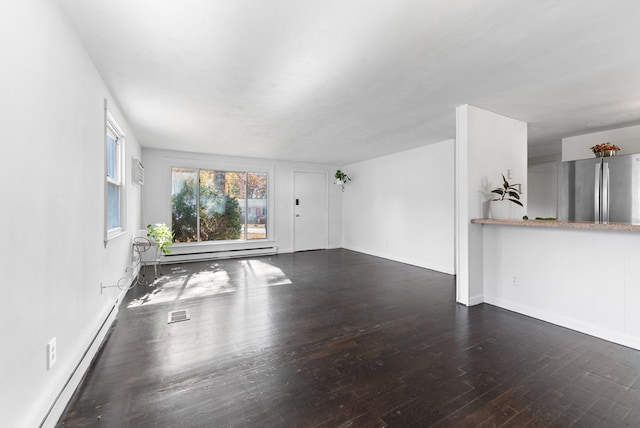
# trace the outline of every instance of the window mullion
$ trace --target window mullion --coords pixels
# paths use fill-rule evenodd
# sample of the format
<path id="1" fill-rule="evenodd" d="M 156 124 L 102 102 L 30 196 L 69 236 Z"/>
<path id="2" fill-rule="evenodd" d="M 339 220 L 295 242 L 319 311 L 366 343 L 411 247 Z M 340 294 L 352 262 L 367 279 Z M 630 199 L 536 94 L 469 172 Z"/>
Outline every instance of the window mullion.
<path id="1" fill-rule="evenodd" d="M 124 156 L 120 140 L 120 138 L 117 138 L 115 142 L 116 146 L 116 151 L 118 159 L 116 166 L 116 173 L 117 177 L 116 178 L 118 182 L 118 187 L 122 181 L 123 173 L 122 169 L 123 169 Z"/>
<path id="2" fill-rule="evenodd" d="M 248 238 L 248 201 L 249 197 L 248 192 L 248 172 L 244 172 L 244 180 L 245 184 L 244 195 L 244 239 L 246 242 Z"/>
<path id="3" fill-rule="evenodd" d="M 197 169 L 196 180 L 196 192 L 195 190 L 196 198 L 196 232 L 197 242 L 201 242 L 200 233 L 200 177 L 200 169 Z"/>

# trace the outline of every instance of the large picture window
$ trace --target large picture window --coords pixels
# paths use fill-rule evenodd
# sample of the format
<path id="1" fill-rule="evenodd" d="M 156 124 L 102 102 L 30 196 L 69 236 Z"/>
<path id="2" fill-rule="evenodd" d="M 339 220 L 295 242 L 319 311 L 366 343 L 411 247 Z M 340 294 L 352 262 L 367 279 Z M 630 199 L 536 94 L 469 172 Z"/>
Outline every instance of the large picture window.
<path id="1" fill-rule="evenodd" d="M 172 224 L 176 242 L 221 241 L 267 239 L 267 214 L 268 174 L 263 172 L 226 171 L 186 168 L 172 168 L 172 196 L 171 200 Z"/>

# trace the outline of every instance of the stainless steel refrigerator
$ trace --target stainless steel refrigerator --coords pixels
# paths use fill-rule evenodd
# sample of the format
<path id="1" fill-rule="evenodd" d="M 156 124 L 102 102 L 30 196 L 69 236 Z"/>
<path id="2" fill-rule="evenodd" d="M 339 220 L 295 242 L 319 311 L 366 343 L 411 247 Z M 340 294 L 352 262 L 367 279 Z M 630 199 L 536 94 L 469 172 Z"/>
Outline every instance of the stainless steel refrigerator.
<path id="1" fill-rule="evenodd" d="M 567 221 L 583 221 L 600 223 L 619 222 L 640 224 L 640 153 L 627 155 L 563 162 L 560 181 L 559 204 L 559 219 Z"/>

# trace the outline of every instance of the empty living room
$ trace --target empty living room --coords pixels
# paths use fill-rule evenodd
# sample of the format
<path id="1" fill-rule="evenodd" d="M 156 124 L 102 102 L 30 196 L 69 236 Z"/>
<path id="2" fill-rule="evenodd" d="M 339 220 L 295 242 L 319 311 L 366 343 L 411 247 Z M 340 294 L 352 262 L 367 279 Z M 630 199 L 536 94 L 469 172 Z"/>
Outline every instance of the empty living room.
<path id="1" fill-rule="evenodd" d="M 518 427 L 638 427 L 640 418 L 640 0 L 550 1 L 465 0 L 455 1 L 150 0 L 146 1 L 2 0 L 0 8 L 0 428 L 63 427 Z M 586 164 L 589 176 L 575 173 Z"/>

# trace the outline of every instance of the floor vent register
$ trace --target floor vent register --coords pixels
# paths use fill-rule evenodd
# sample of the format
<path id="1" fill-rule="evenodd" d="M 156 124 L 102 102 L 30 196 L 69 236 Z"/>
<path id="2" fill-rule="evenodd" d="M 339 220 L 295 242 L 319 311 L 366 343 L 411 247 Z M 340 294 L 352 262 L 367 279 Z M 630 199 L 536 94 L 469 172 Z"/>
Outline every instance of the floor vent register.
<path id="1" fill-rule="evenodd" d="M 172 311 L 168 313 L 168 324 L 180 322 L 189 320 L 190 319 L 189 314 L 187 310 L 175 310 L 177 311 Z"/>

